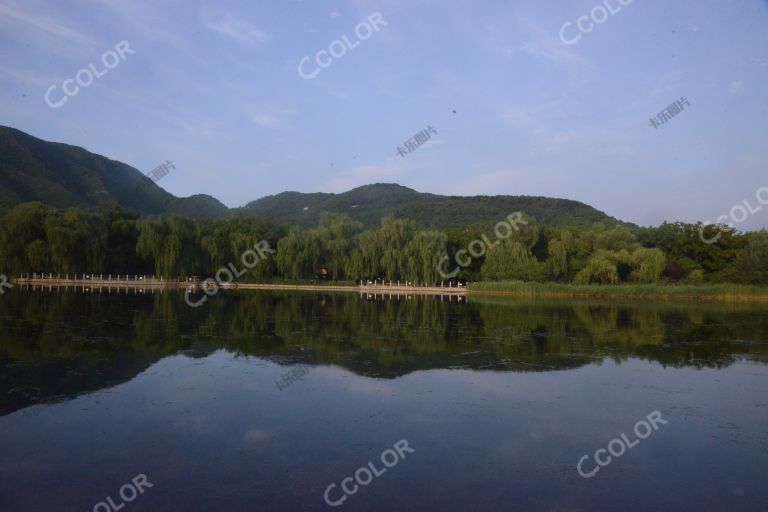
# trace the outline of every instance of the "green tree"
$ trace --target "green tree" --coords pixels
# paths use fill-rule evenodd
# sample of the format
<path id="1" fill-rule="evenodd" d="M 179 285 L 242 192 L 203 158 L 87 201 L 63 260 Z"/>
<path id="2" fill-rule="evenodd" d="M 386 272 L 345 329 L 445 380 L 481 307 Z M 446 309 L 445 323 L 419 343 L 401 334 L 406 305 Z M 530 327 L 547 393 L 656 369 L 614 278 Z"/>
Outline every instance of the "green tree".
<path id="1" fill-rule="evenodd" d="M 546 263 L 538 261 L 532 254 L 530 249 L 520 242 L 508 239 L 488 251 L 485 260 L 482 271 L 483 279 L 492 280 L 543 281 L 546 275 Z"/>
<path id="2" fill-rule="evenodd" d="M 631 280 L 642 283 L 658 283 L 666 265 L 666 257 L 660 249 L 656 248 L 651 249 L 647 248 L 642 248 L 636 250 L 632 255 L 632 263 L 633 269 L 631 275 Z"/>
<path id="3" fill-rule="evenodd" d="M 589 258 L 586 266 L 575 275 L 574 279 L 574 283 L 582 285 L 591 284 L 615 284 L 619 282 L 618 264 L 627 258 L 623 255 L 612 251 L 601 249 L 594 254 Z"/>

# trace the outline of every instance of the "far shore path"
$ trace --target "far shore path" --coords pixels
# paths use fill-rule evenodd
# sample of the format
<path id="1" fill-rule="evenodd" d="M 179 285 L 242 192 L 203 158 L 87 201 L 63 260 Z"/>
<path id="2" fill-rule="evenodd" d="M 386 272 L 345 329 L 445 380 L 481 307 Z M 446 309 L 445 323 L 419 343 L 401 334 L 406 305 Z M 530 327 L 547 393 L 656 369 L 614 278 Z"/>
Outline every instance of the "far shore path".
<path id="1" fill-rule="evenodd" d="M 287 284 L 241 283 L 222 283 L 221 288 L 228 289 L 356 293 L 379 295 L 485 296 L 514 297 L 525 299 L 602 300 L 621 301 L 698 302 L 719 302 L 768 303 L 768 288 L 750 293 L 740 293 L 736 291 L 728 291 L 721 293 L 706 293 L 706 286 L 702 290 L 688 289 L 684 291 L 662 288 L 645 290 L 603 289 L 584 290 L 582 286 L 569 289 L 566 284 L 560 289 L 542 289 L 535 284 L 513 290 L 475 288 L 463 286 L 436 286 L 430 287 L 381 284 L 346 285 L 320 284 Z M 61 277 L 47 274 L 35 274 L 31 277 L 12 277 L 7 281 L 15 286 L 37 288 L 70 287 L 88 289 L 92 291 L 106 289 L 161 290 L 189 290 L 193 292 L 201 291 L 201 281 L 195 277 L 177 277 L 169 280 L 152 276 L 137 275 L 127 276 L 110 276 L 82 275 Z"/>
<path id="2" fill-rule="evenodd" d="M 83 278 L 81 274 L 78 278 L 43 277 L 39 276 L 12 278 L 8 280 L 11 284 L 24 286 L 59 287 L 85 287 L 97 289 L 102 288 L 177 289 L 199 289 L 201 285 L 199 280 L 184 277 L 168 280 L 155 277 L 138 275 L 132 276 L 96 276 Z M 464 287 L 423 287 L 398 285 L 348 285 L 274 284 L 240 283 L 225 283 L 221 287 L 225 289 L 247 289 L 270 290 L 345 292 L 383 294 L 447 295 L 466 295 L 469 291 Z"/>

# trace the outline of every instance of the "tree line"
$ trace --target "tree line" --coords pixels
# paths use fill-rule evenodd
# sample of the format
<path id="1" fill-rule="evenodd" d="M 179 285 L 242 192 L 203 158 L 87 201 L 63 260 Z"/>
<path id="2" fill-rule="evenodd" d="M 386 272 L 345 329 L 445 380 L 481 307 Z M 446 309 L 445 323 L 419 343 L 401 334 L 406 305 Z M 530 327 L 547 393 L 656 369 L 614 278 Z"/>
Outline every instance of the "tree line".
<path id="1" fill-rule="evenodd" d="M 242 253 L 257 241 L 266 240 L 277 253 L 248 271 L 241 279 L 255 281 L 316 279 L 320 273 L 332 280 L 386 280 L 432 284 L 445 280 L 446 271 L 452 280 L 473 281 L 511 280 L 589 284 L 684 282 L 688 283 L 729 282 L 744 284 L 768 284 L 768 232 L 741 233 L 728 227 L 705 227 L 700 224 L 665 223 L 657 227 L 633 228 L 598 223 L 588 227 L 550 227 L 525 216 L 526 223 L 502 240 L 495 237 L 492 225 L 486 232 L 476 229 L 426 230 L 413 220 L 387 216 L 376 228 L 366 229 L 361 223 L 339 214 L 323 213 L 317 226 L 310 229 L 291 227 L 261 218 L 237 217 L 214 221 L 194 221 L 175 216 L 141 217 L 136 213 L 115 206 L 61 211 L 37 202 L 17 206 L 0 218 L 0 272 L 5 274 L 38 273 L 152 274 L 169 278 L 190 275 L 207 276 L 231 262 L 238 262 Z M 466 249 L 482 238 L 491 243 L 483 254 L 468 260 Z M 716 243 L 706 243 L 715 228 L 722 232 Z"/>

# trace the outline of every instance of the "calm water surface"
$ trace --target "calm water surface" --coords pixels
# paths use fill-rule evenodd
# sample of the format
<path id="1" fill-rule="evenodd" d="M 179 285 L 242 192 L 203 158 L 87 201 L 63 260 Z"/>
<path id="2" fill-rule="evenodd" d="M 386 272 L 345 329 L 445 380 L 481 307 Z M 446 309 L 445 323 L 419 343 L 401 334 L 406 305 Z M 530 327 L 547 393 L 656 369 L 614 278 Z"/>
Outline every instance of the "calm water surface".
<path id="1" fill-rule="evenodd" d="M 188 308 L 179 294 L 116 295 L 13 289 L 0 298 L 0 511 L 100 511 L 107 496 L 123 511 L 316 510 L 415 511 L 655 511 L 768 511 L 768 315 L 765 306 L 680 305 L 538 302 L 470 298 L 468 303 L 428 298 L 371 298 L 358 296 L 248 292 L 220 293 L 201 308 Z M 591 478 L 580 477 L 576 464 L 586 455 L 585 472 L 595 467 L 594 453 L 625 433 L 635 443 L 634 425 L 656 410 L 666 422 Z M 332 483 L 331 500 L 342 499 L 341 482 L 370 461 L 381 471 L 381 453 L 404 439 L 413 452 L 333 509 L 322 497 Z M 153 486 L 124 504 L 118 491 L 141 473 Z"/>

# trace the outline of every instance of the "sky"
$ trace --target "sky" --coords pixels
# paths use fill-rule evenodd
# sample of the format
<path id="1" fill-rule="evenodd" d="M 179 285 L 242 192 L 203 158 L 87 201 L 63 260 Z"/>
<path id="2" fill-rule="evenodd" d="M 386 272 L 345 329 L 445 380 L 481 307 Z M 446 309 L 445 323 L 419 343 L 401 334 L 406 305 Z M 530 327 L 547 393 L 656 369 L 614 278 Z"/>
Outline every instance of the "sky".
<path id="1" fill-rule="evenodd" d="M 208 2 L 193 0 L 0 0 L 0 122 L 46 140 L 69 143 L 126 163 L 146 173 L 168 160 L 176 167 L 157 184 L 179 197 L 206 192 L 232 207 L 281 191 L 340 192 L 369 183 L 397 183 L 425 192 L 454 195 L 536 195 L 580 200 L 620 219 L 648 226 L 665 221 L 713 221 L 747 200 L 751 213 L 736 226 L 745 231 L 768 225 L 768 190 L 768 133 L 768 0 L 240 0 Z M 432 127 L 431 139 L 409 152 L 397 153 L 412 136 Z M 658 116 L 680 101 L 683 110 L 661 121 Z"/>

